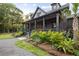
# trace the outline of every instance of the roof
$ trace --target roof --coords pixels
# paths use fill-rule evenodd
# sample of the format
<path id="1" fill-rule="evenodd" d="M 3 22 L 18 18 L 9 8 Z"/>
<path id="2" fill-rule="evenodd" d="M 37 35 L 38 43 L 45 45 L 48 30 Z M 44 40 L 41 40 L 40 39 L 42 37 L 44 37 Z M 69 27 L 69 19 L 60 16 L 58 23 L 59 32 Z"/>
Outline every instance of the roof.
<path id="1" fill-rule="evenodd" d="M 38 6 L 35 12 L 32 17 L 33 19 L 35 15 L 39 9 L 46 14 L 46 12 L 42 9 L 39 7 Z"/>
<path id="2" fill-rule="evenodd" d="M 60 3 L 53 3 L 50 5 L 54 5 L 57 4 L 61 7 Z"/>
<path id="3" fill-rule="evenodd" d="M 68 3 L 64 5 L 59 8 L 52 11 L 51 9 L 51 11 L 46 13 L 45 15 L 38 17 L 39 18 L 45 16 L 46 16 L 53 13 L 57 12 L 64 9 L 65 8 L 69 8 L 69 4 Z M 39 8 L 40 7 L 38 7 L 35 12 L 33 16 L 34 17 L 35 14 Z M 31 20 L 28 21 L 34 20 L 33 19 L 33 18 Z M 34 18 L 35 19 L 36 19 L 38 18 Z M 44 10 L 43 9 L 43 11 L 44 11 Z"/>

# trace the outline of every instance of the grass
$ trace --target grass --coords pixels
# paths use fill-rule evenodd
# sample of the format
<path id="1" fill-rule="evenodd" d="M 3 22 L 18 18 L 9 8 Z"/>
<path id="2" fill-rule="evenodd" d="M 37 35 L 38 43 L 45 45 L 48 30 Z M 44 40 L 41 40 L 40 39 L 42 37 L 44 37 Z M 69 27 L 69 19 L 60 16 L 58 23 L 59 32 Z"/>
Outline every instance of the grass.
<path id="1" fill-rule="evenodd" d="M 0 40 L 6 39 L 10 39 L 20 35 L 23 33 L 21 32 L 17 32 L 15 33 L 1 33 L 0 36 Z"/>
<path id="2" fill-rule="evenodd" d="M 46 51 L 44 51 L 41 49 L 37 47 L 36 47 L 29 43 L 21 40 L 19 40 L 16 42 L 16 46 L 17 46 L 24 49 L 29 51 L 35 54 L 36 55 L 40 56 L 44 56 L 49 55 Z"/>
<path id="3" fill-rule="evenodd" d="M 12 33 L 2 33 L 4 34 L 0 34 L 0 40 L 5 39 L 14 38 L 14 36 L 12 36 Z"/>

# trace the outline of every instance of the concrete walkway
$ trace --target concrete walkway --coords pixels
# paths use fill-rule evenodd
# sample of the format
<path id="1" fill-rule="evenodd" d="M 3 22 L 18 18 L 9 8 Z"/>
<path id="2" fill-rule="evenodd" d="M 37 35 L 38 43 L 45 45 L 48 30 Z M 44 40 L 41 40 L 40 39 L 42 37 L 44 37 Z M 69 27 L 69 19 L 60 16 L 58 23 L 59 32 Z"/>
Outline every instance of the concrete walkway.
<path id="1" fill-rule="evenodd" d="M 15 42 L 20 39 L 25 37 L 20 37 L 18 38 L 10 39 L 4 40 L 0 40 L 0 56 L 36 56 L 30 52 L 26 51 L 25 50 L 20 48 L 15 45 Z"/>

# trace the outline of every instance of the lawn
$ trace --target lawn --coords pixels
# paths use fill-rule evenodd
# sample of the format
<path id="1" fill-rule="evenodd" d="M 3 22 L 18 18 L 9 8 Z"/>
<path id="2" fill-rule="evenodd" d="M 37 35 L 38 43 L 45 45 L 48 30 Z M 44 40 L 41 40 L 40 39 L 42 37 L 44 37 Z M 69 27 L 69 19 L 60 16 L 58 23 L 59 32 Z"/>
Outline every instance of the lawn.
<path id="1" fill-rule="evenodd" d="M 0 40 L 5 39 L 13 38 L 15 37 L 11 34 L 13 33 L 4 33 L 0 34 Z"/>
<path id="2" fill-rule="evenodd" d="M 23 33 L 21 32 L 17 32 L 15 33 L 1 33 L 0 36 L 0 40 L 6 39 L 10 39 L 15 37 L 18 36 L 19 36 Z"/>
<path id="3" fill-rule="evenodd" d="M 29 43 L 21 40 L 19 40 L 16 42 L 16 46 L 17 46 L 26 50 L 28 50 L 28 51 L 33 53 L 38 56 L 45 56 L 50 55 L 45 51 L 44 51 L 41 49 L 37 47 L 36 47 Z"/>

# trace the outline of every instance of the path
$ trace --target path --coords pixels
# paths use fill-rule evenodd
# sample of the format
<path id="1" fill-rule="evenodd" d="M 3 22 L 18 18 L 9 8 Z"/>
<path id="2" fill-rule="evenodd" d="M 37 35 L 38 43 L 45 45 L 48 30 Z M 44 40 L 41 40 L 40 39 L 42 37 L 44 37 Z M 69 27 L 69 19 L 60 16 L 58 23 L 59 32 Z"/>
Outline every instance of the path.
<path id="1" fill-rule="evenodd" d="M 26 51 L 25 50 L 20 48 L 15 45 L 15 42 L 20 38 L 16 38 L 12 39 L 2 40 L 0 40 L 0 56 L 33 56 L 35 55 L 30 52 Z"/>

